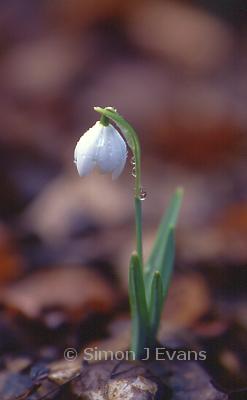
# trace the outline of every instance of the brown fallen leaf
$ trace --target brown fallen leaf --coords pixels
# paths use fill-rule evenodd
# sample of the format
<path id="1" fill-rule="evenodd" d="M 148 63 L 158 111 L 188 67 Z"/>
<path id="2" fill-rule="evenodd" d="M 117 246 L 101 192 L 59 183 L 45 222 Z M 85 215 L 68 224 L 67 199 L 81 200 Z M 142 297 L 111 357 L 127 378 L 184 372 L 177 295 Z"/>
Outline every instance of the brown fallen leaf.
<path id="1" fill-rule="evenodd" d="M 60 360 L 57 360 L 49 364 L 49 374 L 48 376 L 51 381 L 56 383 L 60 385 L 64 384 L 72 379 L 79 374 L 80 374 L 82 362 L 82 359 L 83 358 L 79 357 L 74 360 L 70 361 L 64 359 Z"/>
<path id="2" fill-rule="evenodd" d="M 116 293 L 103 277 L 98 273 L 92 270 L 75 266 L 68 265 L 68 266 L 41 271 L 33 274 L 3 290 L 0 297 L 1 302 L 7 307 L 22 313 L 29 318 L 40 318 L 44 310 L 54 309 L 63 310 L 68 314 L 68 318 L 72 320 L 80 320 L 84 316 L 91 312 L 110 312 L 115 306 L 117 299 Z"/>
<path id="3" fill-rule="evenodd" d="M 191 361 L 161 361 L 159 362 L 155 361 L 148 366 L 152 372 L 158 376 L 163 378 L 168 386 L 172 389 L 172 395 L 171 400 L 227 400 L 228 396 L 217 389 L 213 385 L 210 377 L 204 369 L 197 362 Z"/>
<path id="4" fill-rule="evenodd" d="M 146 400 L 162 399 L 177 400 L 227 400 L 228 396 L 219 390 L 212 384 L 210 376 L 206 372 L 197 362 L 191 361 L 165 361 L 137 362 L 110 360 L 90 364 L 84 362 L 78 375 L 78 367 L 76 374 L 70 378 L 70 384 L 72 392 L 79 398 L 86 400 L 123 400 Z M 49 379 L 53 380 L 52 373 Z M 60 384 L 64 384 L 63 380 Z"/>
<path id="5" fill-rule="evenodd" d="M 109 360 L 100 362 L 90 365 L 84 365 L 82 369 L 80 377 L 72 383 L 72 391 L 80 398 L 86 400 L 136 400 L 154 400 L 166 395 L 169 391 L 165 386 L 161 384 L 161 381 L 152 375 L 146 366 L 142 364 L 125 361 L 120 362 L 116 360 Z"/>
<path id="6" fill-rule="evenodd" d="M 163 314 L 163 318 L 167 323 L 176 327 L 184 328 L 193 326 L 195 322 L 209 310 L 211 302 L 208 287 L 205 280 L 203 278 L 199 273 L 191 273 L 179 274 L 175 275 L 171 285 L 165 305 Z"/>
<path id="7" fill-rule="evenodd" d="M 194 263 L 201 262 L 215 266 L 215 264 L 223 266 L 226 260 L 228 264 L 241 265 L 245 265 L 247 257 L 246 239 L 247 231 L 247 202 L 236 202 L 218 211 L 217 215 L 212 222 L 208 223 L 203 229 L 196 229 L 186 232 L 181 239 L 181 258 L 187 262 Z"/>
<path id="8" fill-rule="evenodd" d="M 130 214 L 128 196 L 128 191 L 117 182 L 112 182 L 108 176 L 99 175 L 96 171 L 93 179 L 91 176 L 82 181 L 76 174 L 76 170 L 74 173 L 61 176 L 47 185 L 45 189 L 26 210 L 21 219 L 21 224 L 27 229 L 39 235 L 44 241 L 49 243 L 54 247 L 54 243 L 67 241 L 71 233 L 73 223 L 78 217 L 85 216 L 85 219 L 90 220 L 98 226 L 109 226 L 124 222 Z"/>

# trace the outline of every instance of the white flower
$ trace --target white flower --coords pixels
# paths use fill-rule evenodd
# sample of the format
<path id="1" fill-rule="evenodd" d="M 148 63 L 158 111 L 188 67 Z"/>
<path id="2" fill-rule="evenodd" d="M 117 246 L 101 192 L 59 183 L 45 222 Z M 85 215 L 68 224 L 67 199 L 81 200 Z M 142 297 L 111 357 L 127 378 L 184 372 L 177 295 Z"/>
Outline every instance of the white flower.
<path id="1" fill-rule="evenodd" d="M 122 171 L 125 165 L 127 156 L 127 147 L 125 142 L 116 129 L 111 125 L 105 126 L 98 121 L 98 122 L 83 135 L 82 135 L 75 148 L 74 155 L 74 161 L 80 176 L 85 176 L 89 174 L 94 167 L 98 166 L 102 173 L 112 173 L 112 179 L 118 178 Z"/>

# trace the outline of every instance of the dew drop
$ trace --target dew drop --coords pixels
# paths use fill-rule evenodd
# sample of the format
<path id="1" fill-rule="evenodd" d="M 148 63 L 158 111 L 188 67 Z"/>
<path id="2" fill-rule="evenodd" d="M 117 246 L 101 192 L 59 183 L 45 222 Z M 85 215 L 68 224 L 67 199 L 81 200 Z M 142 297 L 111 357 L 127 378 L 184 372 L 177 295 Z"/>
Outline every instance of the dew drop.
<path id="1" fill-rule="evenodd" d="M 135 157 L 133 156 L 131 159 L 131 163 L 134 167 L 136 164 Z"/>
<path id="2" fill-rule="evenodd" d="M 145 200 L 147 196 L 147 192 L 142 189 L 144 188 L 141 188 L 139 198 L 142 202 L 143 201 Z"/>
<path id="3" fill-rule="evenodd" d="M 132 170 L 132 175 L 135 179 L 136 175 L 136 170 L 135 165 Z"/>

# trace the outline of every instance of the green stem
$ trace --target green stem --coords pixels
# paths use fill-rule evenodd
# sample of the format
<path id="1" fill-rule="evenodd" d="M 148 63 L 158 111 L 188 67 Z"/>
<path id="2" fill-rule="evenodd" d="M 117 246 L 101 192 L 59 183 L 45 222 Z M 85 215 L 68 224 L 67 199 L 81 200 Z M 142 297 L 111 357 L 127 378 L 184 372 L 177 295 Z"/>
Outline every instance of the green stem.
<path id="1" fill-rule="evenodd" d="M 134 130 L 133 130 L 132 134 L 133 142 L 133 148 L 132 150 L 134 155 L 135 165 L 135 197 L 140 198 L 141 192 L 142 192 L 141 179 L 141 155 L 140 144 L 137 136 Z"/>
<path id="2" fill-rule="evenodd" d="M 100 122 L 104 127 L 105 125 L 105 127 L 109 125 L 109 117 L 108 119 L 105 115 L 101 115 Z"/>
<path id="3" fill-rule="evenodd" d="M 141 151 L 138 137 L 135 131 L 129 123 L 122 117 L 118 114 L 116 110 L 110 107 L 103 108 L 99 107 L 95 107 L 94 109 L 101 114 L 101 123 L 105 123 L 104 118 L 110 119 L 117 125 L 125 139 L 133 154 L 133 166 L 136 174 L 132 174 L 135 178 L 134 194 L 136 234 L 136 242 L 137 254 L 131 258 L 129 288 L 129 294 L 132 317 L 132 342 L 131 347 L 137 358 L 141 358 L 144 348 L 149 346 L 150 342 L 149 333 L 149 318 L 147 308 L 143 271 L 142 228 L 142 208 L 141 199 L 142 195 L 141 176 Z"/>
<path id="4" fill-rule="evenodd" d="M 143 266 L 143 255 L 142 236 L 142 206 L 141 201 L 139 197 L 135 197 L 135 213 L 136 233 L 136 241 L 137 253 L 142 266 Z"/>
<path id="5" fill-rule="evenodd" d="M 134 192 L 135 202 L 135 209 L 136 231 L 136 241 L 137 253 L 139 257 L 141 264 L 143 269 L 142 243 L 142 210 L 140 198 L 142 193 L 141 178 L 141 152 L 139 140 L 137 135 L 135 131 L 131 125 L 120 115 L 117 112 L 114 108 L 110 107 L 103 108 L 99 107 L 94 107 L 95 111 L 100 112 L 102 121 L 102 117 L 113 120 L 119 128 L 124 136 L 132 152 L 134 157 L 135 179 L 135 188 Z"/>

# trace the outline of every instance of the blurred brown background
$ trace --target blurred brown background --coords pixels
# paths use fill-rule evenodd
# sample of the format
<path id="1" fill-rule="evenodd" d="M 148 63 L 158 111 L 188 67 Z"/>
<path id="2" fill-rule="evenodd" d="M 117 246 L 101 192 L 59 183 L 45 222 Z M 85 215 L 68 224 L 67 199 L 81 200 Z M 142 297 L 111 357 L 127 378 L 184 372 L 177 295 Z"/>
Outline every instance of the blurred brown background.
<path id="1" fill-rule="evenodd" d="M 206 1 L 132 1 L 118 2 L 109 0 L 91 1 L 68 0 L 36 2 L 26 1 L 1 2 L 0 33 L 1 59 L 0 73 L 1 161 L 1 217 L 3 222 L 22 224 L 32 233 L 50 242 L 63 239 L 93 225 L 130 223 L 132 216 L 132 204 L 129 195 L 133 185 L 128 168 L 116 185 L 111 183 L 108 177 L 79 180 L 72 163 L 74 146 L 80 135 L 92 125 L 98 117 L 93 110 L 94 105 L 115 106 L 136 128 L 139 133 L 143 150 L 144 186 L 149 195 L 144 208 L 147 227 L 157 222 L 172 190 L 178 185 L 185 186 L 186 193 L 180 227 L 190 231 L 198 229 L 192 244 L 188 235 L 181 237 L 183 257 L 191 259 L 199 256 L 206 259 L 218 256 L 244 263 L 246 259 L 245 243 L 240 240 L 247 230 L 246 179 L 246 108 L 247 90 L 245 1 L 214 2 Z"/>
<path id="2" fill-rule="evenodd" d="M 154 236 L 156 225 L 173 190 L 181 184 L 186 190 L 177 236 L 177 274 L 174 280 L 178 285 L 174 295 L 176 300 L 181 287 L 185 290 L 183 298 L 167 307 L 171 324 L 189 327 L 211 311 L 211 318 L 221 319 L 228 309 L 230 322 L 247 325 L 245 290 L 247 251 L 247 183 L 246 166 L 247 144 L 247 87 L 246 2 L 242 0 L 211 1 L 105 0 L 59 0 L 36 2 L 31 0 L 13 1 L 0 3 L 0 182 L 1 188 L 0 211 L 0 283 L 3 290 L 2 303 L 29 318 L 40 318 L 40 312 L 54 304 L 65 307 L 69 304 L 75 315 L 81 315 L 81 304 L 85 305 L 80 285 L 75 289 L 75 282 L 89 282 L 91 277 L 81 277 L 75 267 L 90 266 L 89 270 L 104 272 L 109 282 L 115 279 L 126 295 L 128 260 L 134 245 L 132 196 L 133 186 L 130 162 L 117 182 L 112 183 L 110 176 L 95 175 L 80 180 L 73 164 L 73 149 L 80 135 L 96 122 L 97 116 L 92 106 L 114 106 L 139 132 L 143 153 L 143 185 L 148 194 L 144 205 L 145 250 L 147 254 Z M 45 323 L 52 328 L 60 328 L 61 313 L 45 318 Z M 96 289 L 92 287 L 88 304 L 101 304 L 103 298 L 94 299 Z M 53 273 L 55 267 L 59 270 L 61 281 L 57 282 L 58 272 L 45 278 L 42 274 Z M 227 358 L 225 369 L 232 367 L 232 359 Z M 34 271 L 41 274 L 34 283 L 32 279 Z M 110 300 L 103 305 L 108 309 L 115 302 Z M 107 290 L 101 282 L 97 293 Z M 59 291 L 63 280 L 69 285 Z M 185 297 L 189 305 L 183 307 Z M 64 265 L 72 269 L 64 271 Z"/>
<path id="3" fill-rule="evenodd" d="M 246 126 L 246 55 L 245 2 L 237 1 L 214 2 L 206 1 L 193 2 L 165 1 L 132 1 L 118 2 L 107 0 L 97 1 L 62 0 L 50 2 L 14 1 L 1 3 L 1 72 L 0 76 L 1 92 L 1 182 L 3 190 L 1 205 L 1 216 L 6 218 L 22 211 L 32 200 L 36 198 L 55 177 L 73 168 L 71 162 L 74 144 L 82 132 L 95 122 L 97 116 L 91 108 L 95 105 L 114 105 L 139 131 L 144 154 L 144 167 L 150 162 L 150 170 L 160 163 L 161 173 L 155 173 L 155 179 L 163 180 L 162 189 L 166 187 L 172 179 L 168 169 L 178 172 L 174 184 L 183 184 L 189 196 L 193 196 L 184 174 L 196 180 L 201 190 L 196 190 L 194 195 L 201 196 L 207 182 L 211 184 L 202 197 L 208 208 L 222 207 L 230 204 L 235 196 L 239 202 L 245 198 Z M 148 185 L 149 201 L 155 196 L 156 188 Z M 197 201 L 194 207 L 204 207 L 201 202 Z"/>

